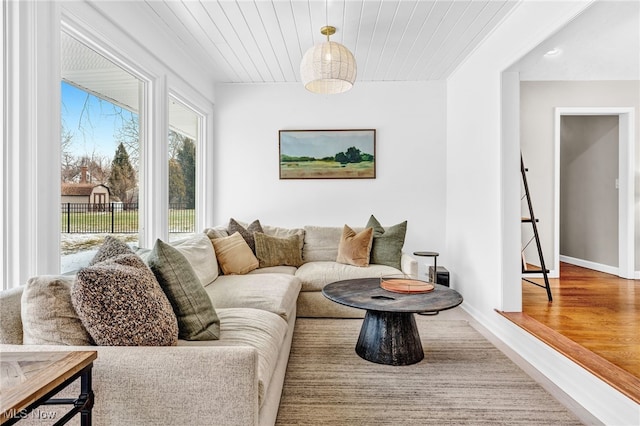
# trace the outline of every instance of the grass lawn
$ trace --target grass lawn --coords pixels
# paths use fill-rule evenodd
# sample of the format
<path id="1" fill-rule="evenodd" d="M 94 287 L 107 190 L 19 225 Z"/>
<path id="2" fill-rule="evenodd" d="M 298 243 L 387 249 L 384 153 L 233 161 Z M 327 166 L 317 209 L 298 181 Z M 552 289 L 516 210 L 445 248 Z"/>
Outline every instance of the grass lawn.
<path id="1" fill-rule="evenodd" d="M 61 219 L 61 233 L 137 233 L 139 228 L 138 223 L 138 210 L 121 210 L 123 211 L 105 212 L 73 212 L 69 213 L 63 212 Z M 169 232 L 194 232 L 195 216 L 195 209 L 183 209 L 177 210 L 171 209 L 169 212 Z"/>
<path id="2" fill-rule="evenodd" d="M 280 168 L 281 172 L 281 178 L 285 179 L 308 178 L 375 178 L 375 169 L 374 162 L 370 161 L 365 161 L 358 163 L 354 163 L 342 164 L 337 162 L 317 161 L 310 161 L 306 162 L 281 162 Z"/>

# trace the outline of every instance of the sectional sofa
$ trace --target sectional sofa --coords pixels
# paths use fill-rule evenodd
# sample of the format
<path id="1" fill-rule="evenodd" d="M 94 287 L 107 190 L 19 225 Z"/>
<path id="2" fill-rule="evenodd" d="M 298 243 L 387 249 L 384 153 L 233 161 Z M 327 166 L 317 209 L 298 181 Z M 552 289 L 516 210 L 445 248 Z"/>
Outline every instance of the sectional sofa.
<path id="1" fill-rule="evenodd" d="M 74 276 L 43 276 L 32 278 L 26 285 L 0 292 L 0 351 L 42 351 L 95 350 L 99 353 L 93 369 L 93 384 L 96 397 L 93 413 L 94 424 L 103 425 L 135 424 L 140 425 L 184 424 L 199 425 L 271 425 L 275 423 L 297 316 L 355 318 L 364 316 L 364 312 L 334 304 L 323 297 L 321 292 L 323 285 L 336 280 L 402 273 L 417 275 L 417 261 L 404 254 L 399 254 L 397 267 L 381 264 L 358 266 L 336 262 L 345 228 L 311 226 L 295 229 L 265 226 L 255 240 L 258 264 L 243 273 L 224 273 L 224 269 L 238 266 L 225 264 L 225 248 L 218 249 L 222 242 L 234 240 L 238 235 L 226 226 L 218 226 L 171 246 L 182 251 L 215 309 L 219 322 L 219 338 L 215 340 L 178 340 L 176 346 L 90 346 L 66 337 L 65 345 L 48 338 L 51 332 L 70 329 L 69 321 L 79 322 L 69 314 Z M 294 260 L 277 258 L 295 243 L 297 250 L 292 250 Z M 148 261 L 149 250 L 138 250 L 138 256 Z M 240 256 L 233 254 L 226 259 L 237 263 Z M 381 238 L 386 228 L 380 227 L 376 235 Z M 246 231 L 252 224 L 239 224 Z"/>

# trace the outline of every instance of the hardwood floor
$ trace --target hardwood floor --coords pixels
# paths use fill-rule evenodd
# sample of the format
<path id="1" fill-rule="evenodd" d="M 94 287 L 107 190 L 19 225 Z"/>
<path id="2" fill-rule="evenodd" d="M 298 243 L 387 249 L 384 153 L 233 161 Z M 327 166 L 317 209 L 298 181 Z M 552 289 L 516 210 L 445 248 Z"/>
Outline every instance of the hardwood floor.
<path id="1" fill-rule="evenodd" d="M 523 281 L 523 313 L 503 313 L 506 317 L 558 350 L 634 400 L 640 402 L 640 280 L 628 280 L 562 262 L 560 269 L 560 279 L 550 279 L 554 302 L 549 303 L 544 289 Z M 542 279 L 534 281 L 543 283 Z"/>

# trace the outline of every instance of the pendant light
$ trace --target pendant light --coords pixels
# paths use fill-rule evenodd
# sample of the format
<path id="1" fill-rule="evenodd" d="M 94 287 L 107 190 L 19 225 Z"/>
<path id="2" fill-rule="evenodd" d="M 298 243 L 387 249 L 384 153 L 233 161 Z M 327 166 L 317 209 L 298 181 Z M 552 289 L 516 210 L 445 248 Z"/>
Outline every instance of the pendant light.
<path id="1" fill-rule="evenodd" d="M 302 59 L 300 67 L 301 79 L 306 89 L 312 92 L 322 94 L 333 94 L 345 92 L 352 88 L 355 81 L 357 70 L 355 59 L 353 55 L 346 47 L 339 43 L 330 41 L 329 37 L 335 33 L 336 28 L 332 26 L 325 26 L 321 28 L 321 34 L 326 35 L 327 41 L 316 45 L 307 50 Z"/>

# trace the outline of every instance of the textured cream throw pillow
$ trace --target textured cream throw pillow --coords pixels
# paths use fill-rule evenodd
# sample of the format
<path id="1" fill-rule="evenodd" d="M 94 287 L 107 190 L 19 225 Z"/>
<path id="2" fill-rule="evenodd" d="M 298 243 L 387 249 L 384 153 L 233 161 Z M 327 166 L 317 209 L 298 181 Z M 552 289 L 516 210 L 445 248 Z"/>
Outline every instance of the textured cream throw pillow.
<path id="1" fill-rule="evenodd" d="M 240 275 L 245 274 L 258 268 L 259 264 L 258 260 L 247 243 L 238 231 L 228 237 L 219 238 L 212 240 L 218 262 L 224 274 L 236 274 Z"/>
<path id="2" fill-rule="evenodd" d="M 338 249 L 338 254 L 336 262 L 346 264 L 363 267 L 369 266 L 369 259 L 373 238 L 373 228 L 370 227 L 358 233 L 345 224 Z"/>
<path id="3" fill-rule="evenodd" d="M 23 290 L 21 305 L 21 314 L 23 325 L 23 341 L 24 345 L 35 344 L 85 346 L 92 344 L 90 336 L 81 321 L 72 304 L 71 297 L 71 289 L 75 279 L 75 276 L 64 276 L 42 275 L 29 279 Z"/>

